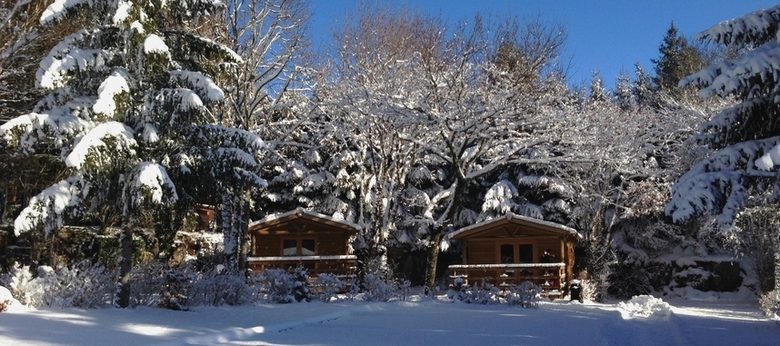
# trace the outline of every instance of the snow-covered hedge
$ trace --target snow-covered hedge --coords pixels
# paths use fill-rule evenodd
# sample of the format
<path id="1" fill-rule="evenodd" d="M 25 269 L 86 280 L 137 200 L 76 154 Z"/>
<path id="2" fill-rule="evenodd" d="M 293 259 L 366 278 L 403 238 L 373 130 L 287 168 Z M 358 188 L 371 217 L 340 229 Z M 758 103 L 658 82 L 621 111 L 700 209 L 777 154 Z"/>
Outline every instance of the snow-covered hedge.
<path id="1" fill-rule="evenodd" d="M 524 281 L 516 285 L 511 285 L 503 290 L 490 283 L 483 281 L 476 285 L 466 286 L 461 286 L 459 290 L 453 290 L 448 293 L 448 297 L 454 301 L 472 304 L 504 304 L 515 305 L 527 308 L 537 307 L 538 303 L 541 299 L 542 287 L 529 281 Z"/>
<path id="2" fill-rule="evenodd" d="M 499 294 L 500 290 L 493 284 L 484 281 L 477 285 L 463 286 L 460 290 L 449 292 L 448 296 L 455 301 L 471 304 L 495 304 L 499 302 Z"/>
<path id="3" fill-rule="evenodd" d="M 336 298 L 338 293 L 344 290 L 346 286 L 346 283 L 342 281 L 339 277 L 333 274 L 327 273 L 323 273 L 318 275 L 316 283 L 320 288 L 320 292 L 319 296 L 320 300 L 324 302 L 328 302 L 332 301 Z"/>
<path id="4" fill-rule="evenodd" d="M 37 276 L 32 273 L 29 266 L 14 265 L 8 274 L 0 279 L 2 285 L 8 287 L 14 297 L 22 304 L 32 307 L 70 307 L 93 308 L 110 304 L 114 294 L 116 274 L 100 265 L 94 264 L 88 261 L 83 261 L 69 267 L 65 266 L 54 268 L 47 266 L 38 266 L 37 271 Z"/>
<path id="5" fill-rule="evenodd" d="M 359 297 L 366 301 L 388 301 L 398 296 L 398 285 L 394 282 L 386 279 L 381 275 L 369 273 L 364 276 L 363 288 L 364 287 L 362 294 Z"/>
<path id="6" fill-rule="evenodd" d="M 226 274 L 221 266 L 210 268 L 200 268 L 190 265 L 174 267 L 158 263 L 152 263 L 134 268 L 131 274 L 133 278 L 131 285 L 131 300 L 134 305 L 156 306 L 179 310 L 195 306 L 239 305 L 254 302 L 257 296 L 257 289 L 246 281 L 243 276 Z"/>
<path id="7" fill-rule="evenodd" d="M 308 286 L 308 272 L 303 268 L 297 268 L 291 271 L 283 269 L 268 269 L 258 274 L 254 280 L 259 286 L 261 296 L 266 300 L 273 303 L 291 303 L 295 301 L 310 300 L 310 292 Z"/>
<path id="8" fill-rule="evenodd" d="M 525 308 L 533 308 L 538 307 L 538 303 L 541 298 L 542 288 L 539 286 L 529 281 L 525 281 L 517 285 L 511 286 L 506 295 L 506 300 L 509 305 L 518 305 Z"/>

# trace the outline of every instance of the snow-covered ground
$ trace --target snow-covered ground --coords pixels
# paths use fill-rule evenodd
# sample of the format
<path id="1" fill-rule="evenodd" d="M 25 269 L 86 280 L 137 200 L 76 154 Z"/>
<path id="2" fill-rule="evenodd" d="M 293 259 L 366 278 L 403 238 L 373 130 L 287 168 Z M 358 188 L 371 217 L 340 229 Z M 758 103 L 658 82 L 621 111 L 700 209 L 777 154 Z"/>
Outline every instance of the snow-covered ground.
<path id="1" fill-rule="evenodd" d="M 471 345 L 776 345 L 780 342 L 780 325 L 763 317 L 755 306 L 741 303 L 675 303 L 670 306 L 650 299 L 636 300 L 631 304 L 572 303 L 561 301 L 543 303 L 536 310 L 504 305 L 474 305 L 418 299 L 414 302 L 372 303 L 353 302 L 324 304 L 319 302 L 235 307 L 204 307 L 189 311 L 175 311 L 151 308 L 79 310 L 27 310 L 19 307 L 0 314 L 0 345 L 34 345 L 57 344 L 92 345 L 185 344 L 208 345 Z"/>

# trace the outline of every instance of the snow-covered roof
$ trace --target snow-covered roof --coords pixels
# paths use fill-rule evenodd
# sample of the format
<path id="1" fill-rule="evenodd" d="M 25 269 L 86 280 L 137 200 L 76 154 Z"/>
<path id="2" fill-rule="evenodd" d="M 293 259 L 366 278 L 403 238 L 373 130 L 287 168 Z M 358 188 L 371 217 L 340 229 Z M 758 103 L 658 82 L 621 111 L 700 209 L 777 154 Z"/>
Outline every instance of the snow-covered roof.
<path id="1" fill-rule="evenodd" d="M 517 215 L 510 212 L 504 216 L 491 219 L 472 225 L 460 229 L 450 234 L 450 238 L 453 239 L 461 238 L 470 234 L 481 231 L 494 224 L 512 223 L 529 226 L 533 226 L 542 230 L 563 235 L 570 235 L 575 237 L 578 239 L 582 239 L 583 237 L 578 231 L 573 228 L 553 222 L 542 220 L 520 215 Z"/>
<path id="2" fill-rule="evenodd" d="M 261 220 L 250 222 L 249 229 L 257 228 L 279 224 L 300 218 L 335 226 L 353 231 L 356 231 L 362 228 L 358 225 L 347 221 L 322 214 L 302 209 L 301 207 L 287 212 L 274 214 L 270 214 Z"/>

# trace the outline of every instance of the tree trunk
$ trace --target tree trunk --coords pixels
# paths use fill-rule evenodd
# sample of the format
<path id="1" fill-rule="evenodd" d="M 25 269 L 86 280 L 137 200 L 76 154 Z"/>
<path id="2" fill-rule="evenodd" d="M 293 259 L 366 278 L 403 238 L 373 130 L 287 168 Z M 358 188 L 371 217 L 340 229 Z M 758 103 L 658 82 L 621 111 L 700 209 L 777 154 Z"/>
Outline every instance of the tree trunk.
<path id="1" fill-rule="evenodd" d="M 117 298 L 117 305 L 122 308 L 127 308 L 130 304 L 130 274 L 134 254 L 133 241 L 133 232 L 132 227 L 128 227 L 123 229 L 120 235 L 120 239 L 121 253 L 119 265 L 119 286 L 120 286 Z"/>
<path id="2" fill-rule="evenodd" d="M 436 274 L 441 241 L 443 239 L 444 231 L 444 227 L 435 229 L 431 237 L 432 243 L 427 250 L 427 265 L 425 277 L 425 288 L 431 289 L 432 293 L 436 283 Z"/>
<path id="3" fill-rule="evenodd" d="M 775 233 L 774 238 L 774 291 L 776 292 L 780 291 L 780 240 L 777 233 Z"/>
<path id="4" fill-rule="evenodd" d="M 222 228 L 224 239 L 224 261 L 225 268 L 228 273 L 244 273 L 246 269 L 246 260 L 249 249 L 247 239 L 248 213 L 248 206 L 244 197 L 240 195 L 237 196 L 226 192 L 223 196 L 222 217 Z"/>
<path id="5" fill-rule="evenodd" d="M 238 259 L 237 268 L 239 273 L 244 274 L 246 273 L 247 265 L 247 260 L 249 249 L 249 245 L 247 232 L 248 228 L 248 208 L 246 199 L 242 199 L 239 203 L 239 209 L 238 214 L 240 215 L 236 218 L 237 224 L 238 248 L 237 261 Z"/>

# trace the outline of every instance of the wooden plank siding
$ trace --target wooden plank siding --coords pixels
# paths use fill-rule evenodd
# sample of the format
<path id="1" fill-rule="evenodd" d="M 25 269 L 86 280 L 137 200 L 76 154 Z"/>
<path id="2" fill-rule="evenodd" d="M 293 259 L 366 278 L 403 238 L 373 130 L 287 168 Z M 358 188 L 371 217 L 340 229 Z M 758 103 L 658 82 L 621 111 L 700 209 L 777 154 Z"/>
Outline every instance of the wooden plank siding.
<path id="1" fill-rule="evenodd" d="M 248 258 L 248 267 L 256 271 L 260 271 L 270 268 L 278 268 L 287 269 L 300 266 L 307 268 L 312 276 L 322 273 L 331 273 L 343 276 L 353 276 L 356 269 L 356 258 L 350 252 L 349 242 L 351 238 L 357 231 L 357 226 L 315 213 L 297 209 L 290 212 L 274 216 L 251 224 L 249 228 L 251 246 L 250 254 Z M 284 241 L 293 241 L 296 245 L 295 254 L 284 254 Z M 313 254 L 304 249 L 304 242 L 314 242 Z"/>
<path id="2" fill-rule="evenodd" d="M 458 281 L 470 285 L 478 285 L 485 282 L 504 287 L 526 281 L 530 281 L 541 286 L 549 295 L 562 295 L 568 290 L 567 283 L 574 277 L 574 243 L 582 237 L 575 229 L 545 221 L 532 219 L 527 217 L 508 214 L 509 215 L 464 228 L 453 233 L 452 238 L 461 243 L 463 264 L 448 266 L 453 285 Z M 543 255 L 546 251 L 550 252 L 548 256 Z"/>

